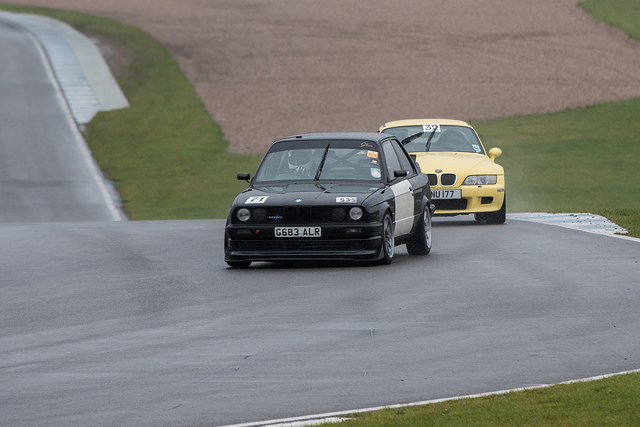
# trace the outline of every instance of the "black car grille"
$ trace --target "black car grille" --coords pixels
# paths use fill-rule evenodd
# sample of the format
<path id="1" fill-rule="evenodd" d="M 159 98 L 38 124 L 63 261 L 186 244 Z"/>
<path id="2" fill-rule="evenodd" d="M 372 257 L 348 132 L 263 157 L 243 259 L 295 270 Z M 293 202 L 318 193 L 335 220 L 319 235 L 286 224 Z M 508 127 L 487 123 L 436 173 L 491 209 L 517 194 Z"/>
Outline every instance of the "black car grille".
<path id="1" fill-rule="evenodd" d="M 274 253 L 287 253 L 308 254 L 325 252 L 330 253 L 352 251 L 369 251 L 376 250 L 379 244 L 379 240 L 370 238 L 358 239 L 346 239 L 260 239 L 238 240 L 231 240 L 228 242 L 230 250 L 243 252 Z"/>
<path id="2" fill-rule="evenodd" d="M 276 206 L 272 207 L 251 208 L 251 219 L 246 223 L 259 224 L 279 224 L 283 225 L 298 224 L 314 224 L 332 222 L 343 222 L 348 219 L 348 211 L 349 207 L 323 206 Z M 241 223 L 237 219 L 234 212 L 232 219 L 232 223 Z"/>
<path id="3" fill-rule="evenodd" d="M 312 212 L 316 211 L 315 212 L 317 217 L 321 214 L 319 209 L 312 210 L 311 206 L 289 206 L 285 208 L 284 222 L 289 223 L 310 223 L 312 219 Z"/>
<path id="4" fill-rule="evenodd" d="M 438 185 L 439 180 L 441 186 L 451 186 L 456 184 L 457 178 L 456 174 L 450 173 L 445 173 L 441 174 L 438 180 L 438 175 L 429 172 L 428 176 L 430 185 L 434 186 Z"/>
<path id="5" fill-rule="evenodd" d="M 336 250 L 334 251 L 347 250 L 349 247 L 349 242 L 345 240 L 341 241 L 331 240 L 257 240 L 250 243 L 253 251 L 303 251 Z"/>

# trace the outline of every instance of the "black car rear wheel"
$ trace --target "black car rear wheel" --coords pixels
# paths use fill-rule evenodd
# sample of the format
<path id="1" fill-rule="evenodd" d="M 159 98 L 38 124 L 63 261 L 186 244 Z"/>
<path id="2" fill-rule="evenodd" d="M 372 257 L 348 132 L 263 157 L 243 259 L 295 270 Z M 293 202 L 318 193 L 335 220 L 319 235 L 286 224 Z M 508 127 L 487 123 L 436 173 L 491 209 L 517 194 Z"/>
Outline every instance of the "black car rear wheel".
<path id="1" fill-rule="evenodd" d="M 432 228 L 431 213 L 427 205 L 423 210 L 422 217 L 414 235 L 412 236 L 410 241 L 406 245 L 408 253 L 412 255 L 426 255 L 430 253 L 432 244 L 431 231 Z"/>

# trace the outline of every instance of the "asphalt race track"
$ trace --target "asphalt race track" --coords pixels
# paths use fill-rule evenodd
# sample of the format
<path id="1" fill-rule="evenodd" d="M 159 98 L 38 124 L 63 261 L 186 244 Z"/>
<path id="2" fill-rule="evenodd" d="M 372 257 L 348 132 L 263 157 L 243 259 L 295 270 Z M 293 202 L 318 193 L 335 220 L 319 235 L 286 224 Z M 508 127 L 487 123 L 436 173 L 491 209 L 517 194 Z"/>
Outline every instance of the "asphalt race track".
<path id="1" fill-rule="evenodd" d="M 88 220 L 34 222 L 9 220 L 0 224 L 0 426 L 215 426 L 403 403 L 552 383 L 640 368 L 640 319 L 636 312 L 640 302 L 640 242 L 512 219 L 504 225 L 480 226 L 464 219 L 437 219 L 433 229 L 434 249 L 428 257 L 410 257 L 402 247 L 390 266 L 331 264 L 256 264 L 249 270 L 228 269 L 222 258 L 224 220 L 128 222 Z"/>
<path id="2" fill-rule="evenodd" d="M 0 16 L 0 53 L 4 59 L 0 67 L 0 222 L 77 221 L 112 221 L 120 218 L 120 213 L 111 199 L 109 190 L 91 156 L 82 137 L 71 116 L 65 99 L 45 59 L 46 54 L 32 35 L 22 27 L 4 19 Z"/>
<path id="3" fill-rule="evenodd" d="M 222 255 L 223 220 L 203 221 L 0 224 L 0 293 L 0 417 L 3 425 L 220 425 L 415 401 L 549 383 L 640 368 L 639 307 L 640 247 L 639 242 L 521 221 L 510 221 L 504 226 L 477 226 L 470 222 L 438 221 L 434 228 L 434 251 L 427 257 L 409 257 L 402 248 L 391 266 L 305 265 L 257 264 L 249 270 L 227 269 Z"/>

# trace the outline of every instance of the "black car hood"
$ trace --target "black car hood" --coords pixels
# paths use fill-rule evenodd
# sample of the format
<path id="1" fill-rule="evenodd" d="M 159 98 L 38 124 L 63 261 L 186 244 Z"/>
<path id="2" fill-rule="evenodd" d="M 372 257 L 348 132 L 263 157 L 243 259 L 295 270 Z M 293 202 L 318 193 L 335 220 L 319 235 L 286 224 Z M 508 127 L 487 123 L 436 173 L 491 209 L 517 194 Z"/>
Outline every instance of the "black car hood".
<path id="1" fill-rule="evenodd" d="M 318 182 L 314 183 L 292 183 L 280 185 L 260 186 L 254 185 L 236 197 L 236 203 L 240 205 L 287 205 L 300 204 L 329 205 L 339 203 L 361 204 L 370 195 L 383 188 L 382 184 L 370 183 L 333 183 Z M 338 199 L 340 198 L 353 198 L 351 199 Z"/>

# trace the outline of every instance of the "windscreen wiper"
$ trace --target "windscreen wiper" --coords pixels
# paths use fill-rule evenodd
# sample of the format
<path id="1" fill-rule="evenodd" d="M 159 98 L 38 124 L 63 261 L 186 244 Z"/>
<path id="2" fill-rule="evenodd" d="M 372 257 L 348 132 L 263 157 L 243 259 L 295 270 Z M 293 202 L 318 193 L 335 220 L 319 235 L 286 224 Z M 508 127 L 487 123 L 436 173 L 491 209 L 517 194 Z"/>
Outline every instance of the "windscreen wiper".
<path id="1" fill-rule="evenodd" d="M 314 180 L 318 181 L 325 163 L 330 146 L 330 142 L 329 142 L 326 147 L 321 160 L 317 171 L 315 175 Z"/>
<path id="2" fill-rule="evenodd" d="M 420 132 L 403 139 L 401 142 L 402 145 L 405 145 L 422 136 L 426 133 L 424 132 Z M 437 130 L 437 128 L 434 128 L 432 132 L 430 134 L 428 138 L 427 142 L 425 146 L 425 151 L 429 151 L 431 141 Z"/>
<path id="3" fill-rule="evenodd" d="M 327 188 L 322 185 L 319 183 L 315 183 L 315 186 L 320 189 L 324 192 L 326 193 L 327 192 Z"/>
<path id="4" fill-rule="evenodd" d="M 424 132 L 419 132 L 419 133 L 412 135 L 402 140 L 400 144 L 405 145 L 411 142 L 424 134 Z"/>
<path id="5" fill-rule="evenodd" d="M 430 148 L 430 144 L 432 139 L 436 132 L 437 128 L 434 128 L 434 129 L 431 133 L 426 143 L 425 148 L 425 152 L 428 152 Z"/>

